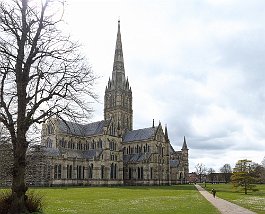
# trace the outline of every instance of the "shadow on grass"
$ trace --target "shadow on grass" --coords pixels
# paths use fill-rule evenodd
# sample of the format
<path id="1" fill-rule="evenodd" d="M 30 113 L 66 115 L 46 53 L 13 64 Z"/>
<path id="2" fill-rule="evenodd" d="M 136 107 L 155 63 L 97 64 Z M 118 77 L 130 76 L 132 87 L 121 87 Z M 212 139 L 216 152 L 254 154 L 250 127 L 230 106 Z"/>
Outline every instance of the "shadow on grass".
<path id="1" fill-rule="evenodd" d="M 32 187 L 29 189 L 53 189 L 64 190 L 68 190 L 69 188 L 74 189 L 72 188 L 79 189 L 91 189 L 96 188 L 100 189 L 101 188 L 118 189 L 122 190 L 123 189 L 130 190 L 134 191 L 132 190 L 163 190 L 161 191 L 170 190 L 188 190 L 188 191 L 192 190 L 196 190 L 195 186 L 190 184 L 184 184 L 186 185 L 181 185 L 163 186 L 100 186 L 94 187 L 96 186 L 64 186 L 58 187 L 60 186 L 52 187 Z"/>
<path id="2" fill-rule="evenodd" d="M 230 186 L 222 187 L 224 186 L 219 186 L 218 184 L 214 184 L 214 185 L 207 186 L 206 189 L 203 184 L 201 186 L 209 192 L 211 192 L 211 189 L 214 188 L 219 192 L 227 193 L 232 194 L 246 195 L 244 192 L 244 191 L 245 190 L 240 187 L 236 188 L 231 185 L 231 186 L 228 184 L 226 184 Z M 260 190 L 258 185 L 257 184 L 257 190 L 253 191 L 254 190 L 248 190 L 247 195 L 253 196 L 260 196 L 264 197 L 265 195 L 264 187 L 263 189 L 261 186 Z"/>
<path id="3" fill-rule="evenodd" d="M 118 186 L 114 187 L 115 186 L 111 187 L 107 187 L 110 188 L 124 189 L 131 190 L 159 190 L 163 191 L 168 190 L 172 191 L 173 190 L 186 190 L 191 191 L 189 190 L 193 190 L 197 189 L 193 186 L 195 185 L 191 185 L 185 184 L 187 185 L 180 185 L 164 186 L 124 186 L 116 187 Z"/>

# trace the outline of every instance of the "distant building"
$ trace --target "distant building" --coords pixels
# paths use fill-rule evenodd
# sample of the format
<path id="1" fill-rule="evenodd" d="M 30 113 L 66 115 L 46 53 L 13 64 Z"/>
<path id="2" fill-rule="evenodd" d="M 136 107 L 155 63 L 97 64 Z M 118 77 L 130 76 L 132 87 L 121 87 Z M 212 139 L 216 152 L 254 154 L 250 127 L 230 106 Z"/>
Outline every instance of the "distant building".
<path id="1" fill-rule="evenodd" d="M 205 181 L 212 183 L 227 183 L 231 181 L 232 172 L 230 173 L 211 173 L 207 175 L 207 180 Z"/>

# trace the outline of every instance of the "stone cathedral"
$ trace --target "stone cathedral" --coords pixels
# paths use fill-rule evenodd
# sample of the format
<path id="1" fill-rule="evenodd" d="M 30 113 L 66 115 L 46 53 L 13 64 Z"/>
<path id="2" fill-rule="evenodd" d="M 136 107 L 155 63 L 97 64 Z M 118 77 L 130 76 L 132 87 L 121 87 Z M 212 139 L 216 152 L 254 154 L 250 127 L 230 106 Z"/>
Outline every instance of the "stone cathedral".
<path id="1" fill-rule="evenodd" d="M 132 91 L 128 79 L 125 75 L 123 53 L 119 20 L 114 59 L 112 76 L 109 80 L 105 89 L 104 104 L 104 120 L 86 124 L 79 124 L 74 122 L 61 120 L 57 118 L 50 119 L 42 126 L 42 146 L 44 146 L 46 152 L 46 156 L 50 163 L 47 171 L 48 179 L 43 181 L 42 185 L 167 185 L 186 182 L 189 170 L 188 159 L 188 149 L 185 137 L 183 142 L 181 151 L 175 151 L 171 145 L 168 135 L 167 127 L 163 128 L 160 121 L 158 125 L 153 124 L 149 127 L 137 130 L 133 130 L 133 118 Z"/>

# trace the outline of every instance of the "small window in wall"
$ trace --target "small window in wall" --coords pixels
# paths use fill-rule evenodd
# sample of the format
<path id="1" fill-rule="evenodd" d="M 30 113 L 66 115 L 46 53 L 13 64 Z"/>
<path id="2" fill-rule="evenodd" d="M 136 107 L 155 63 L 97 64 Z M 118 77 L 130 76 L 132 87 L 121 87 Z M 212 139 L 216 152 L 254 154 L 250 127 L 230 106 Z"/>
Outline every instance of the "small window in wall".
<path id="1" fill-rule="evenodd" d="M 77 179 L 82 179 L 83 175 L 82 177 L 82 166 L 81 165 L 77 165 Z"/>
<path id="2" fill-rule="evenodd" d="M 49 123 L 47 127 L 48 133 L 49 134 L 54 134 L 54 130 L 52 125 L 50 124 Z"/>
<path id="3" fill-rule="evenodd" d="M 124 156 L 126 152 L 126 148 L 124 146 L 123 150 L 123 154 Z"/>
<path id="4" fill-rule="evenodd" d="M 129 179 L 132 179 L 132 168 L 129 168 Z"/>
<path id="5" fill-rule="evenodd" d="M 54 168 L 54 179 L 57 179 L 58 177 L 58 165 L 55 165 Z"/>
<path id="6" fill-rule="evenodd" d="M 93 178 L 93 164 L 92 164 L 88 166 L 88 178 L 91 178 L 89 179 Z"/>
<path id="7" fill-rule="evenodd" d="M 49 138 L 48 137 L 46 145 L 48 149 L 49 148 L 52 148 L 52 140 Z"/>
<path id="8" fill-rule="evenodd" d="M 67 165 L 67 179 L 72 179 L 72 165 Z"/>
<path id="9" fill-rule="evenodd" d="M 114 165 L 115 164 L 111 163 L 110 172 L 110 179 L 114 179 Z"/>
<path id="10" fill-rule="evenodd" d="M 114 171 L 114 179 L 117 179 L 117 173 L 118 171 L 117 164 L 115 164 Z"/>
<path id="11" fill-rule="evenodd" d="M 101 179 L 104 179 L 104 166 L 102 164 L 101 169 Z"/>
<path id="12" fill-rule="evenodd" d="M 98 142 L 97 141 L 97 146 L 98 148 L 102 148 L 102 140 L 100 138 Z"/>
<path id="13" fill-rule="evenodd" d="M 59 165 L 55 165 L 54 168 L 54 179 L 61 179 L 62 167 L 60 164 Z"/>
<path id="14" fill-rule="evenodd" d="M 58 166 L 58 179 L 61 179 L 62 171 L 62 167 L 60 163 Z"/>
<path id="15" fill-rule="evenodd" d="M 150 179 L 153 179 L 153 168 L 151 166 L 150 171 Z"/>

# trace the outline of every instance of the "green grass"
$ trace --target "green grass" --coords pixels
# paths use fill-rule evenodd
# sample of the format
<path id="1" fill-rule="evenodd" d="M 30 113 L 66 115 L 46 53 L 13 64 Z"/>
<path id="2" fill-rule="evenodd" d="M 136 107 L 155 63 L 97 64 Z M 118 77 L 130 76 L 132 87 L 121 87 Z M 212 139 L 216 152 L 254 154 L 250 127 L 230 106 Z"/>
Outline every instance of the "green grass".
<path id="1" fill-rule="evenodd" d="M 233 188 L 232 184 L 208 184 L 207 183 L 206 188 L 209 192 L 213 188 L 217 190 L 217 196 L 224 199 L 253 211 L 260 214 L 264 214 L 265 212 L 265 185 L 257 185 L 256 188 L 260 190 L 255 192 L 249 191 L 247 195 L 245 195 L 243 190 L 239 188 L 237 189 Z M 200 186 L 204 187 L 204 183 Z"/>
<path id="2" fill-rule="evenodd" d="M 59 214 L 64 213 L 73 214 L 77 213 L 78 214 L 96 213 L 103 214 L 133 214 L 138 213 L 145 214 L 164 213 L 162 214 L 178 213 L 187 214 L 191 213 L 202 214 L 212 214 L 219 213 L 217 209 L 207 202 L 200 194 L 193 185 L 179 185 L 175 186 L 151 187 L 105 187 L 63 188 L 40 188 L 32 190 L 44 195 L 44 214 Z"/>

